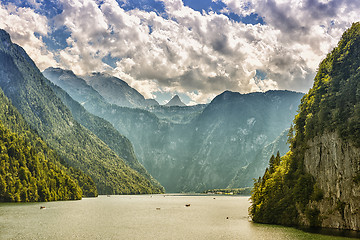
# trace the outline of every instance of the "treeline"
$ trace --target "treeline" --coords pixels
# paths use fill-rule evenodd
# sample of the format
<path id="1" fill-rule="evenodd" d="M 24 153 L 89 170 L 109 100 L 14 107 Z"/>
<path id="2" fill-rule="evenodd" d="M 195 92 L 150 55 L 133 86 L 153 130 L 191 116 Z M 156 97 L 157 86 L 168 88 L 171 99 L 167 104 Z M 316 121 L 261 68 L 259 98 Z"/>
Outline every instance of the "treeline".
<path id="1" fill-rule="evenodd" d="M 249 213 L 255 223 L 256 222 L 287 225 L 296 225 L 298 222 L 298 209 L 309 218 L 311 225 L 317 225 L 317 218 L 318 212 L 306 206 L 309 200 L 313 200 L 317 201 L 322 199 L 323 194 L 314 184 L 313 178 L 310 174 L 306 174 L 301 164 L 301 159 L 296 157 L 294 153 L 289 151 L 286 155 L 280 158 L 279 154 L 271 157 L 269 167 L 265 170 L 265 174 L 255 182 L 251 197 L 252 204 L 249 210 Z"/>
<path id="2" fill-rule="evenodd" d="M 203 193 L 210 194 L 215 194 L 234 195 L 238 195 L 247 196 L 251 195 L 251 192 L 252 188 L 248 187 L 244 188 L 235 188 L 217 189 L 212 189 L 204 191 Z"/>
<path id="3" fill-rule="evenodd" d="M 321 63 L 312 89 L 303 98 L 300 105 L 300 110 L 294 121 L 295 125 L 289 132 L 290 151 L 283 157 L 278 156 L 270 158 L 270 166 L 265 172 L 264 176 L 255 182 L 253 192 L 251 197 L 252 205 L 249 210 L 249 214 L 255 222 L 270 223 L 286 225 L 298 225 L 299 214 L 306 217 L 311 226 L 320 226 L 319 210 L 310 206 L 308 201 L 321 201 L 325 195 L 317 186 L 312 176 L 304 171 L 304 155 L 307 148 L 307 141 L 327 131 L 332 132 L 336 131 L 344 141 L 349 141 L 359 147 L 360 143 L 360 48 L 360 23 L 354 23 L 351 28 L 344 33 L 338 45 Z M 338 210 L 343 212 L 343 206 L 339 203 Z"/>

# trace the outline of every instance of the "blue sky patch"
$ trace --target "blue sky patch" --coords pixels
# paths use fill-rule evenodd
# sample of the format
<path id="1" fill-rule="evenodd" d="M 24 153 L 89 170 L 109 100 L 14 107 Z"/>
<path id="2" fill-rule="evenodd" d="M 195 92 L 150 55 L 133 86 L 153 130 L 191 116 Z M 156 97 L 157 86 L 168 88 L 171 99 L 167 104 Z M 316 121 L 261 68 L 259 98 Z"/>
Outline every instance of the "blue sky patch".
<path id="1" fill-rule="evenodd" d="M 116 62 L 120 61 L 121 59 L 116 57 L 112 57 L 110 52 L 109 54 L 102 58 L 102 62 L 103 62 L 112 67 L 112 68 L 116 68 L 117 64 L 116 66 Z"/>
<path id="2" fill-rule="evenodd" d="M 256 71 L 255 78 L 262 80 L 266 79 L 267 75 L 267 73 L 261 70 L 257 69 Z"/>
<path id="3" fill-rule="evenodd" d="M 248 16 L 240 16 L 237 14 L 233 12 L 222 12 L 222 10 L 226 9 L 227 5 L 221 1 L 218 1 L 214 2 L 211 0 L 183 0 L 184 5 L 189 7 L 196 11 L 202 12 L 204 11 L 207 13 L 211 12 L 211 11 L 219 14 L 223 14 L 229 18 L 230 19 L 236 22 L 241 22 L 246 24 L 250 24 L 254 25 L 259 23 L 261 24 L 265 24 L 264 20 L 257 14 L 253 13 Z"/>
<path id="4" fill-rule="evenodd" d="M 67 38 L 70 37 L 70 33 L 65 26 L 64 26 L 60 28 L 48 34 L 50 35 L 43 37 L 43 40 L 49 49 L 54 50 L 59 50 L 64 49 L 69 46 L 68 45 L 66 41 Z"/>
<path id="5" fill-rule="evenodd" d="M 62 7 L 61 2 L 60 4 L 58 0 L 51 0 L 41 1 L 36 1 L 38 4 L 38 8 L 32 3 L 29 2 L 25 0 L 1 0 L 1 3 L 6 5 L 7 4 L 11 3 L 19 7 L 29 8 L 34 9 L 37 14 L 43 15 L 49 18 L 51 18 L 57 15 L 62 13 Z"/>
<path id="6" fill-rule="evenodd" d="M 165 13 L 165 7 L 163 2 L 154 0 L 141 0 L 133 1 L 135 0 L 130 1 L 126 1 L 116 0 L 120 6 L 121 7 L 126 11 L 137 9 L 142 10 L 148 12 L 155 12 L 159 15 L 163 16 Z"/>
<path id="7" fill-rule="evenodd" d="M 222 2 L 220 1 L 214 2 L 211 0 L 183 0 L 184 5 L 189 7 L 197 11 L 202 12 L 203 10 L 208 13 L 210 11 L 216 12 L 219 13 L 222 9 L 226 8 L 226 5 Z"/>

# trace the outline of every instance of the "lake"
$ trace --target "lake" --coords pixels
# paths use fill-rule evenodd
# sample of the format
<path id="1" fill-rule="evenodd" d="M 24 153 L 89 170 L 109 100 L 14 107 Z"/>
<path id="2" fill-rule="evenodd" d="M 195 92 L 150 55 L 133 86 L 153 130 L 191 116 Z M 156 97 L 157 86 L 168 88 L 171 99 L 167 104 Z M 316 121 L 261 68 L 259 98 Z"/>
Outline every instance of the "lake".
<path id="1" fill-rule="evenodd" d="M 344 239 L 348 238 L 321 235 L 306 232 L 293 228 L 252 223 L 248 218 L 248 208 L 250 204 L 247 197 L 210 195 L 202 196 L 178 195 L 129 195 L 125 196 L 100 196 L 96 198 L 85 198 L 79 201 L 69 201 L 38 203 L 0 203 L 0 239 L 262 239 L 271 240 L 292 239 L 296 240 L 319 239 L 323 240 Z M 40 206 L 45 206 L 45 209 L 40 209 Z M 185 204 L 191 204 L 187 208 Z"/>

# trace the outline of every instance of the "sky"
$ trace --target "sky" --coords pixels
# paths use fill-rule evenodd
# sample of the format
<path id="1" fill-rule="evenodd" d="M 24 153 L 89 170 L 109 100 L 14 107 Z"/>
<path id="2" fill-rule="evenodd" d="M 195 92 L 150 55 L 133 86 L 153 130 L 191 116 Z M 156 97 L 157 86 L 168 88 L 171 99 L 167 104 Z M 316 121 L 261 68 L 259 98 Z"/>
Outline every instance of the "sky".
<path id="1" fill-rule="evenodd" d="M 106 72 L 122 79 L 135 88 L 147 98 L 154 98 L 162 104 L 169 100 L 174 94 L 178 94 L 186 104 L 208 103 L 217 95 L 227 90 L 243 93 L 281 89 L 305 92 L 312 86 L 314 77 L 320 62 L 336 45 L 344 31 L 354 22 L 359 21 L 360 5 L 354 0 L 164 0 L 0 0 L 0 28 L 5 29 L 11 35 L 12 41 L 22 46 L 35 62 L 41 71 L 49 67 L 59 67 L 72 70 L 75 74 L 84 75 L 93 72 Z"/>

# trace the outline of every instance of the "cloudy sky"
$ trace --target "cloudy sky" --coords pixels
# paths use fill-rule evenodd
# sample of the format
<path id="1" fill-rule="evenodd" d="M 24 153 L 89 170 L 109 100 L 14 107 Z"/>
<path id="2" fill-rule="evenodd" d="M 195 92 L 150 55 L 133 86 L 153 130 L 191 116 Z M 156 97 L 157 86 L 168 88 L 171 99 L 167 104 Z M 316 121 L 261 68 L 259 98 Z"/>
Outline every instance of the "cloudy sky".
<path id="1" fill-rule="evenodd" d="M 359 21 L 360 5 L 357 0 L 159 0 L 1 0 L 0 11 L 0 27 L 9 32 L 14 42 L 22 46 L 33 59 L 41 70 L 53 66 L 69 69 L 80 75 L 96 71 L 107 72 L 124 80 L 148 98 L 156 98 L 161 104 L 177 92 L 187 104 L 205 103 L 225 90 L 237 91 L 243 93 L 273 89 L 285 89 L 305 92 L 311 87 L 316 70 L 321 60 L 336 45 L 342 34 L 354 22 Z"/>

